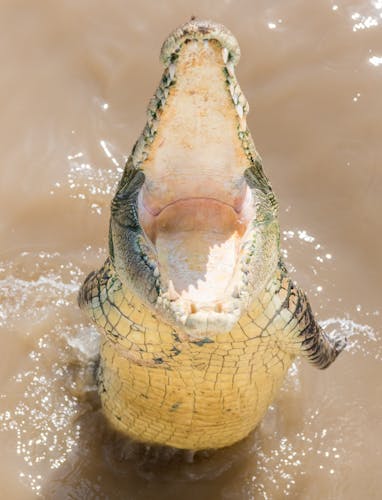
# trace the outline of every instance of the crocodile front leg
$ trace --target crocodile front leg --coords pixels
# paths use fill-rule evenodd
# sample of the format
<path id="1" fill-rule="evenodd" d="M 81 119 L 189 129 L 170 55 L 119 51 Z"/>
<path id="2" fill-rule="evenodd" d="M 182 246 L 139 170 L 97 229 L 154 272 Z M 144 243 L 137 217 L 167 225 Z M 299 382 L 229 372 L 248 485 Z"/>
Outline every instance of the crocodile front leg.
<path id="1" fill-rule="evenodd" d="M 108 258 L 101 269 L 97 272 L 90 273 L 86 279 L 79 292 L 78 301 L 80 308 L 86 311 L 97 326 L 104 330 L 107 339 L 114 341 L 125 341 L 132 329 L 142 327 L 142 325 L 137 325 L 134 321 L 135 302 L 131 294 L 123 287 L 121 282 L 116 273 L 110 258 Z"/>
<path id="2" fill-rule="evenodd" d="M 278 296 L 281 302 L 280 312 L 279 314 L 284 324 L 280 334 L 283 340 L 286 344 L 287 351 L 303 356 L 312 364 L 320 369 L 325 369 L 331 364 L 346 346 L 346 338 L 331 338 L 324 332 L 315 319 L 312 310 L 305 292 L 295 285 L 288 275 L 284 266 L 281 266 L 282 271 L 280 279 L 280 287 L 278 292 Z"/>

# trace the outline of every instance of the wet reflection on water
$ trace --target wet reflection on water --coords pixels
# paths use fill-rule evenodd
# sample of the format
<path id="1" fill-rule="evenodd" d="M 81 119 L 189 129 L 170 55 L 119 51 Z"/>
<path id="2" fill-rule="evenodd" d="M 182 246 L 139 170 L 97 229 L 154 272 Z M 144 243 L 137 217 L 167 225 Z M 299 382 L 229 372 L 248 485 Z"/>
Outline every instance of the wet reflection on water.
<path id="1" fill-rule="evenodd" d="M 380 98 L 382 3 L 361 1 L 311 4 L 300 2 L 249 2 L 198 2 L 193 7 L 199 14 L 226 23 L 239 38 L 243 53 L 237 76 L 252 108 L 248 121 L 280 202 L 283 254 L 293 277 L 306 289 L 326 331 L 343 333 L 350 339 L 348 349 L 330 369 L 321 373 L 299 360 L 293 365 L 279 395 L 258 429 L 239 445 L 215 453 L 179 456 L 127 442 L 109 430 L 101 414 L 94 383 L 99 336 L 76 307 L 76 294 L 85 274 L 102 262 L 106 255 L 109 202 L 129 151 L 144 123 L 144 110 L 160 76 L 159 45 L 168 32 L 194 14 L 180 2 L 154 12 L 151 2 L 140 2 L 128 8 L 124 2 L 113 0 L 106 11 L 102 2 L 48 2 L 32 8 L 23 1 L 3 3 L 2 53 L 5 63 L 0 77 L 3 127 L 1 225 L 3 246 L 0 265 L 0 323 L 3 359 L 0 369 L 0 437 L 3 454 L 1 477 L 4 498 L 30 499 L 38 494 L 47 498 L 226 499 L 276 498 L 378 498 L 382 484 L 379 475 L 381 457 L 377 438 L 381 432 L 381 348 L 380 337 L 381 171 L 379 167 L 382 106 Z"/>

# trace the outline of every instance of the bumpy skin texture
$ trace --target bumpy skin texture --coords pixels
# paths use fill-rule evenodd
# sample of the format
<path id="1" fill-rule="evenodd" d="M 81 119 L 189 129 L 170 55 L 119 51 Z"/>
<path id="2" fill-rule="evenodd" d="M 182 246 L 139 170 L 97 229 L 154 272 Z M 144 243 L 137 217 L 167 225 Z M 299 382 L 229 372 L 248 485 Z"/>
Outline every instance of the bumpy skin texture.
<path id="1" fill-rule="evenodd" d="M 279 257 L 279 230 L 277 220 L 277 204 L 244 120 L 248 106 L 235 78 L 233 67 L 241 56 L 236 40 L 224 27 L 210 22 L 193 21 L 173 32 L 162 47 L 162 60 L 167 67 L 157 92 L 148 109 L 149 120 L 130 157 L 113 202 L 110 229 L 110 256 L 100 271 L 91 273 L 80 290 L 79 303 L 103 332 L 98 379 L 104 413 L 115 428 L 139 441 L 195 450 L 228 446 L 245 437 L 260 421 L 280 386 L 284 376 L 295 356 L 302 355 L 319 368 L 325 368 L 332 363 L 344 346 L 344 340 L 330 340 L 315 321 L 306 296 L 290 279 Z M 224 52 L 222 64 L 227 86 L 238 116 L 237 133 L 248 161 L 248 168 L 245 173 L 246 181 L 257 197 L 255 250 L 248 256 L 248 268 L 242 272 L 246 287 L 241 296 L 243 305 L 239 319 L 229 332 L 192 336 L 170 314 L 170 306 L 163 291 L 155 255 L 145 239 L 137 213 L 137 196 L 145 180 L 143 164 L 148 156 L 167 97 L 174 82 L 174 66 L 181 46 L 188 40 L 214 40 Z"/>

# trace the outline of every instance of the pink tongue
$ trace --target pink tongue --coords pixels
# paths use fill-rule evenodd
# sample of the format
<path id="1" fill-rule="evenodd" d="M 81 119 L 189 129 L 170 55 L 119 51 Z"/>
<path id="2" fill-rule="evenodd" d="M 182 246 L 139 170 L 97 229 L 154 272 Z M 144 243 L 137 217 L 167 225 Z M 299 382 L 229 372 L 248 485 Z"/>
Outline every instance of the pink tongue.
<path id="1" fill-rule="evenodd" d="M 179 233 L 190 232 L 196 233 L 202 231 L 216 235 L 235 232 L 241 236 L 245 230 L 245 224 L 232 207 L 224 203 L 212 199 L 198 198 L 191 198 L 189 199 L 179 200 L 170 204 L 164 208 L 156 215 L 146 210 L 141 210 L 139 213 L 140 223 L 146 233 L 155 245 L 158 233 L 177 235 L 180 240 Z"/>
<path id="2" fill-rule="evenodd" d="M 152 182 L 145 183 L 139 195 L 139 202 L 142 207 L 153 216 L 156 216 L 166 208 L 171 205 L 182 201 L 193 200 L 209 200 L 219 202 L 232 207 L 238 214 L 241 210 L 244 202 L 247 195 L 248 187 L 243 178 L 241 178 L 235 182 L 231 179 L 226 180 L 205 175 L 200 175 L 197 180 L 191 178 L 187 175 L 183 176 L 179 175 L 169 181 L 166 176 L 161 182 L 153 184 Z"/>

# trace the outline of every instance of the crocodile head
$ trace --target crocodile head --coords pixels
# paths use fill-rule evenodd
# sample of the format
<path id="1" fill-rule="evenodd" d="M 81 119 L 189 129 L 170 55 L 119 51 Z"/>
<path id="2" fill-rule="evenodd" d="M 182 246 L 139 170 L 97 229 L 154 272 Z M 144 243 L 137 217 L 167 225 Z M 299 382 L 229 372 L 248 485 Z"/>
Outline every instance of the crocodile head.
<path id="1" fill-rule="evenodd" d="M 200 338 L 212 333 L 229 331 L 265 285 L 274 271 L 279 257 L 279 232 L 277 220 L 277 205 L 246 124 L 248 105 L 235 77 L 234 68 L 240 57 L 239 46 L 233 35 L 222 26 L 211 22 L 191 21 L 171 34 L 162 47 L 161 58 L 165 68 L 160 84 L 148 107 L 148 121 L 130 156 L 113 202 L 110 230 L 110 255 L 120 279 L 153 311 L 187 337 Z"/>

